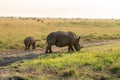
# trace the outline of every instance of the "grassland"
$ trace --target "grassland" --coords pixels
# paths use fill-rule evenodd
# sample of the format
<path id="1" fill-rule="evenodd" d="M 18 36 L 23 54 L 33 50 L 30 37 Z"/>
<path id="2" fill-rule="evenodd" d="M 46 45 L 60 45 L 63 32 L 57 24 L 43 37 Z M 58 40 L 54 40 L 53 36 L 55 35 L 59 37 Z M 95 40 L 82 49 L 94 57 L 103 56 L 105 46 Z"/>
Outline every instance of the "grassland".
<path id="1" fill-rule="evenodd" d="M 41 47 L 45 46 L 45 40 L 47 35 L 51 32 L 60 30 L 63 31 L 72 31 L 76 33 L 77 35 L 82 37 L 82 41 L 92 41 L 112 39 L 116 39 L 120 38 L 120 20 L 116 20 L 112 19 L 111 20 L 103 19 L 104 20 L 100 19 L 96 20 L 97 19 L 65 19 L 57 18 L 53 19 L 49 18 L 0 18 L 0 49 L 23 49 L 23 42 L 24 38 L 28 36 L 32 36 L 36 38 L 37 39 L 41 39 L 41 42 L 38 43 L 38 46 Z"/>
<path id="2" fill-rule="evenodd" d="M 17 61 L 19 62 L 14 63 L 7 67 L 5 67 L 5 70 L 9 69 L 8 73 L 12 73 L 8 76 L 12 76 L 17 75 L 25 78 L 29 80 L 117 80 L 120 75 L 120 42 L 115 42 L 117 43 L 102 45 L 104 46 L 93 46 L 86 48 L 81 49 L 81 51 L 69 53 L 64 52 L 59 53 L 49 54 L 37 57 L 37 58 L 29 60 Z M 96 41 L 109 40 L 120 39 L 120 20 L 109 19 L 65 19 L 57 18 L 53 19 L 49 18 L 0 18 L 0 52 L 2 52 L 2 50 L 15 49 L 23 49 L 24 47 L 23 42 L 24 38 L 28 36 L 32 36 L 36 38 L 42 40 L 36 44 L 39 47 L 45 47 L 45 40 L 47 35 L 51 32 L 60 30 L 65 31 L 71 31 L 76 32 L 77 36 L 81 36 L 81 41 L 84 42 L 92 42 Z M 3 75 L 5 74 L 0 74 Z"/>

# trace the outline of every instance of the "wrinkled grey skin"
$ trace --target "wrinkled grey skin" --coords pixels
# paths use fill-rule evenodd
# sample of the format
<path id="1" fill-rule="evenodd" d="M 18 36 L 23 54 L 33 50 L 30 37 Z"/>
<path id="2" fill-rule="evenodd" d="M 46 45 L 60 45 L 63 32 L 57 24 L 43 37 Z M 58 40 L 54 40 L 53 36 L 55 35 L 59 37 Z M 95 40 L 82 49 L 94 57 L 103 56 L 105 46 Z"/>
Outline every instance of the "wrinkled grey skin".
<path id="1" fill-rule="evenodd" d="M 69 46 L 68 47 L 68 52 L 73 51 L 74 51 L 73 47 L 74 45 L 75 50 L 78 51 L 81 49 L 79 42 L 80 38 L 81 37 L 78 38 L 75 33 L 74 33 L 70 31 L 69 32 L 57 31 L 58 32 L 53 32 L 48 35 L 46 41 L 47 45 L 45 53 L 52 53 L 53 52 L 51 48 L 51 46 L 55 45 L 59 47 Z"/>
<path id="2" fill-rule="evenodd" d="M 32 45 L 32 49 L 35 49 L 36 47 L 36 42 L 34 38 L 29 36 L 30 37 L 26 37 L 24 40 L 25 50 L 30 49 L 31 44 Z"/>

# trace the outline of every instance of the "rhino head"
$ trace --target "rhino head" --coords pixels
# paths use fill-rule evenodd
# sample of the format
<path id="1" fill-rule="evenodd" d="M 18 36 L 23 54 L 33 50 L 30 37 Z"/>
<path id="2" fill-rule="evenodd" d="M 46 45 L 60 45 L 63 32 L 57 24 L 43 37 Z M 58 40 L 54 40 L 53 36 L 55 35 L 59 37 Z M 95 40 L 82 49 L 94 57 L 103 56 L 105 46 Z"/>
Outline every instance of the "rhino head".
<path id="1" fill-rule="evenodd" d="M 75 50 L 78 51 L 82 48 L 79 43 L 80 38 L 79 36 L 76 40 L 76 41 L 74 45 Z"/>

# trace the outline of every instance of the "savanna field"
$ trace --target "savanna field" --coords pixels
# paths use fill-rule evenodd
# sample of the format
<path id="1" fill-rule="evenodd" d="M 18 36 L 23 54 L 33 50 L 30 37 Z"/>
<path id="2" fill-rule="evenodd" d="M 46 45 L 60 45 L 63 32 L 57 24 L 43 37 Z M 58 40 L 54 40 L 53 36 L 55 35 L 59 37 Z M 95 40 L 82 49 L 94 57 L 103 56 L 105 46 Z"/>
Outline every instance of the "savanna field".
<path id="1" fill-rule="evenodd" d="M 100 43 L 104 41 L 107 42 L 112 41 L 113 43 L 106 44 L 102 44 L 97 46 L 96 45 L 85 47 L 83 47 L 80 51 L 67 53 L 69 52 L 65 51 L 59 51 L 51 54 L 47 54 L 30 59 L 26 59 L 18 61 L 6 66 L 0 66 L 1 73 L 0 77 L 1 79 L 0 80 L 7 80 L 9 76 L 10 77 L 15 76 L 19 76 L 25 80 L 117 80 L 120 76 L 120 40 L 119 42 L 120 36 L 120 20 L 112 19 L 87 19 L 75 18 L 71 19 L 67 18 L 64 19 L 60 18 L 17 18 L 11 17 L 5 18 L 7 17 L 1 17 L 0 20 L 0 54 L 6 53 L 6 56 L 10 49 L 11 50 L 17 51 L 25 49 L 24 48 L 24 46 L 23 42 L 24 38 L 28 36 L 32 36 L 36 39 L 40 39 L 40 40 L 37 44 L 37 50 L 39 50 L 42 48 L 44 49 L 46 46 L 46 37 L 50 32 L 59 31 L 71 31 L 75 33 L 76 33 L 76 35 L 81 37 L 80 43 L 91 43 L 89 44 L 96 43 Z M 85 46 L 84 44 L 81 45 Z"/>

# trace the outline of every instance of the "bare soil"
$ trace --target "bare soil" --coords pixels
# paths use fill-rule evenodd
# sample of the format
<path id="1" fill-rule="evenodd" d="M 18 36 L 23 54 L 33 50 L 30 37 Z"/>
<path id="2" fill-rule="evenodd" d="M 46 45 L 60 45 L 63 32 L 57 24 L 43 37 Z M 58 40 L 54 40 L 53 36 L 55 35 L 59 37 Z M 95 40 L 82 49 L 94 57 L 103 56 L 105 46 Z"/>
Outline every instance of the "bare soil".
<path id="1" fill-rule="evenodd" d="M 0 68 L 2 66 L 6 66 L 16 61 L 27 59 L 31 59 L 39 56 L 46 55 L 48 55 L 43 52 L 45 52 L 45 48 L 38 48 L 34 50 L 30 49 L 31 50 L 12 50 L 1 53 L 3 52 L 0 52 Z M 82 44 L 83 48 L 86 48 L 94 46 L 102 46 L 103 45 L 115 43 L 120 41 L 120 40 L 106 40 L 108 41 L 104 40 L 106 41 L 96 42 L 81 42 L 81 46 Z M 67 47 L 60 48 L 55 46 L 53 46 L 52 49 L 54 52 L 67 52 Z"/>

